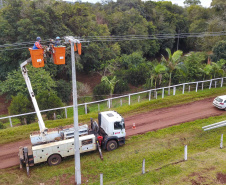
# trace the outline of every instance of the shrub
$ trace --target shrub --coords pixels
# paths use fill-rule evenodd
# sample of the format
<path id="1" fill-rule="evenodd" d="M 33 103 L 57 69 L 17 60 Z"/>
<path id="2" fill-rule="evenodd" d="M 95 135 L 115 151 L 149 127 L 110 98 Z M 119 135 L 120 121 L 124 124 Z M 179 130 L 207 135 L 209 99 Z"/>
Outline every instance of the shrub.
<path id="1" fill-rule="evenodd" d="M 13 97 L 12 96 L 12 100 L 10 105 L 8 109 L 10 115 L 16 114 L 20 114 L 30 112 L 34 110 L 31 101 L 29 101 L 27 97 L 21 94 L 18 95 Z M 29 124 L 36 119 L 34 114 L 30 114 L 32 115 L 22 116 L 19 117 L 21 124 Z"/>
<path id="2" fill-rule="evenodd" d="M 222 41 L 217 42 L 215 46 L 214 46 L 212 50 L 213 50 L 212 60 L 215 62 L 220 61 L 218 60 L 222 59 L 226 60 L 226 41 L 222 40 Z"/>
<path id="3" fill-rule="evenodd" d="M 67 81 L 61 79 L 61 80 L 56 81 L 56 84 L 57 88 L 56 86 L 57 95 L 63 102 L 68 103 L 70 102 L 71 98 L 71 90 L 72 90 L 71 86 L 72 86 L 71 82 L 67 82 Z"/>
<path id="4" fill-rule="evenodd" d="M 123 79 L 118 79 L 120 80 L 116 83 L 114 91 L 114 94 L 120 94 L 124 92 L 129 90 L 128 82 L 127 81 Z"/>
<path id="5" fill-rule="evenodd" d="M 78 97 L 83 97 L 83 102 L 85 102 L 85 96 L 83 96 L 87 94 L 90 93 L 91 89 L 89 85 L 88 84 L 84 84 L 80 82 L 77 82 L 77 89 Z"/>
<path id="6" fill-rule="evenodd" d="M 128 82 L 135 86 L 141 85 L 145 83 L 148 76 L 148 72 L 149 72 L 147 67 L 145 63 L 140 64 L 139 66 L 130 68 L 129 70 L 128 68 L 127 74 L 127 78 Z"/>
<path id="7" fill-rule="evenodd" d="M 5 129 L 6 128 L 2 122 L 0 122 L 0 129 Z"/>
<path id="8" fill-rule="evenodd" d="M 95 99 L 97 100 L 102 99 L 104 99 L 105 96 L 110 94 L 110 87 L 103 82 L 101 82 L 101 83 L 95 86 L 93 90 L 93 94 Z"/>
<path id="9" fill-rule="evenodd" d="M 55 94 L 51 92 L 46 91 L 44 92 L 43 92 L 37 95 L 37 99 L 40 109 L 45 110 L 43 109 L 48 109 L 62 107 L 63 105 L 63 104 L 60 98 Z M 52 111 L 47 112 L 47 118 L 50 119 L 54 119 L 54 111 L 56 114 L 57 115 L 61 115 L 59 116 L 64 117 L 64 111 L 62 110 L 56 110 Z"/>

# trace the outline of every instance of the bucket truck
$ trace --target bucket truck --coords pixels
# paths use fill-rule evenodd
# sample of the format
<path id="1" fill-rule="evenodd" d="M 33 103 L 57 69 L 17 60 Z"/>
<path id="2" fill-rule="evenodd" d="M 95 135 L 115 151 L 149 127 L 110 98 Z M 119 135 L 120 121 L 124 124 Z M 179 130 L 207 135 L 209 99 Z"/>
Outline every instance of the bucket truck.
<path id="1" fill-rule="evenodd" d="M 26 67 L 31 62 L 31 58 L 21 64 L 21 68 L 23 76 L 25 80 L 29 93 L 37 115 L 39 128 L 40 128 L 40 134 L 30 135 L 30 138 L 32 146 L 20 147 L 19 151 L 20 169 L 26 164 L 27 173 L 29 176 L 29 167 L 42 162 L 48 162 L 49 165 L 56 165 L 60 163 L 63 158 L 69 156 L 74 155 L 74 129 L 72 128 L 59 131 L 55 131 L 49 132 L 45 125 L 38 106 L 31 84 Z M 101 159 L 103 159 L 101 151 L 101 148 L 105 149 L 109 151 L 116 149 L 119 146 L 125 144 L 125 136 L 126 136 L 124 119 L 121 115 L 114 111 L 107 111 L 98 113 L 98 123 L 91 118 L 91 127 L 89 130 L 88 125 L 79 126 L 79 149 L 80 153 L 92 151 L 98 149 L 100 153 Z"/>

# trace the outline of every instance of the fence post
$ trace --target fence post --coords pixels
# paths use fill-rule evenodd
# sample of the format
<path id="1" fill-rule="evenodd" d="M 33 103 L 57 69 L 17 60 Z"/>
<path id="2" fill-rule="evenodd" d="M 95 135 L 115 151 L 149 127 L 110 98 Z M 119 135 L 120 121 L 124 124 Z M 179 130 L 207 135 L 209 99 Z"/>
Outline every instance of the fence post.
<path id="1" fill-rule="evenodd" d="M 151 99 L 151 91 L 149 91 L 149 102 Z"/>
<path id="2" fill-rule="evenodd" d="M 103 185 L 103 174 L 101 172 L 100 177 L 100 185 Z"/>
<path id="3" fill-rule="evenodd" d="M 211 89 L 212 83 L 212 78 L 210 81 L 209 89 Z"/>
<path id="4" fill-rule="evenodd" d="M 155 92 L 155 97 L 157 100 L 157 89 Z"/>
<path id="5" fill-rule="evenodd" d="M 10 125 L 12 127 L 13 127 L 11 117 L 9 117 Z"/>
<path id="6" fill-rule="evenodd" d="M 120 104 L 122 107 L 122 99 L 120 99 Z"/>
<path id="7" fill-rule="evenodd" d="M 217 85 L 217 80 L 215 80 L 215 89 Z"/>
<path id="8" fill-rule="evenodd" d="M 145 174 L 145 159 L 143 159 L 142 166 L 142 174 Z"/>
<path id="9" fill-rule="evenodd" d="M 140 102 L 140 96 L 138 96 L 138 102 Z"/>
<path id="10" fill-rule="evenodd" d="M 98 112 L 100 112 L 100 104 L 98 104 Z"/>
<path id="11" fill-rule="evenodd" d="M 220 149 L 224 148 L 223 147 L 223 134 L 221 134 L 221 138 Z"/>
<path id="12" fill-rule="evenodd" d="M 170 95 L 170 85 L 168 88 L 168 95 Z"/>
<path id="13" fill-rule="evenodd" d="M 128 103 L 130 106 L 130 93 L 129 95 L 129 99 Z"/>
<path id="14" fill-rule="evenodd" d="M 202 92 L 203 90 L 203 86 L 204 86 L 202 81 Z"/>
<path id="15" fill-rule="evenodd" d="M 187 158 L 187 145 L 185 145 L 184 148 L 184 159 L 186 162 Z"/>
<path id="16" fill-rule="evenodd" d="M 221 80 L 221 87 L 223 87 L 223 77 Z"/>
<path id="17" fill-rule="evenodd" d="M 85 114 L 87 114 L 87 104 L 85 102 Z"/>
<path id="18" fill-rule="evenodd" d="M 56 119 L 56 113 L 54 111 L 54 115 L 53 116 L 55 121 Z"/>
<path id="19" fill-rule="evenodd" d="M 108 107 L 110 110 L 111 106 L 111 102 L 109 98 L 108 100 Z"/>
<path id="20" fill-rule="evenodd" d="M 173 95 L 177 94 L 176 93 L 176 86 L 174 86 L 173 89 Z"/>
<path id="21" fill-rule="evenodd" d="M 190 92 L 190 86 L 189 84 L 188 92 Z"/>
<path id="22" fill-rule="evenodd" d="M 164 98 L 164 88 L 162 88 L 162 98 Z"/>
<path id="23" fill-rule="evenodd" d="M 196 84 L 196 93 L 198 89 L 198 81 Z"/>
<path id="24" fill-rule="evenodd" d="M 183 84 L 183 87 L 182 94 L 184 94 L 185 88 L 185 84 Z"/>
<path id="25" fill-rule="evenodd" d="M 65 108 L 65 118 L 67 118 L 67 108 Z"/>

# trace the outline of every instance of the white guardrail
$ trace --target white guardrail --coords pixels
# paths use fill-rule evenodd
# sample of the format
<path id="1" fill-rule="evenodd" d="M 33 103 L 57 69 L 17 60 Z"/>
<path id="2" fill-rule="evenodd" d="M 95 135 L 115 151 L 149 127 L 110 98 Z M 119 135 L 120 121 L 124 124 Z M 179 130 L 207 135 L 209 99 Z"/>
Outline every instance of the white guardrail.
<path id="1" fill-rule="evenodd" d="M 87 105 L 94 104 L 98 103 L 98 112 L 99 110 L 99 103 L 103 102 L 107 102 L 107 106 L 110 110 L 111 106 L 111 103 L 113 99 L 120 99 L 126 97 L 128 97 L 128 105 L 132 104 L 131 103 L 131 96 L 140 94 L 145 93 L 149 93 L 149 102 L 151 99 L 151 94 L 153 91 L 154 95 L 154 96 L 157 100 L 157 91 L 162 91 L 162 98 L 164 98 L 164 90 L 173 88 L 173 95 L 177 94 L 176 93 L 176 88 L 182 86 L 182 94 L 184 94 L 186 85 L 188 85 L 188 91 L 189 93 L 191 89 L 190 87 L 195 84 L 195 90 L 197 93 L 198 89 L 200 83 L 201 85 L 201 90 L 205 89 L 204 88 L 204 83 L 209 82 L 208 87 L 210 89 L 211 89 L 213 85 L 216 89 L 220 81 L 220 87 L 223 87 L 224 80 L 226 77 L 221 77 L 223 78 L 217 78 L 208 80 L 192 82 L 184 83 L 170 86 L 147 90 L 139 92 L 110 98 L 102 100 L 84 103 L 82 104 L 78 104 L 78 106 L 84 106 L 85 110 L 85 114 L 87 114 Z M 11 115 L 6 117 L 0 117 L 0 121 L 2 119 L 9 119 L 10 125 L 12 127 L 13 127 L 11 118 L 19 117 L 21 116 L 33 114 L 36 114 L 36 112 L 31 112 L 27 113 L 15 115 Z M 49 109 L 39 111 L 42 112 L 46 112 L 50 111 L 55 110 L 65 109 L 65 116 L 67 119 L 67 108 L 70 108 L 74 106 L 72 105 L 68 106 Z M 138 103 L 140 99 L 140 97 L 139 96 L 138 99 Z M 122 102 L 121 100 L 121 104 L 122 106 Z"/>

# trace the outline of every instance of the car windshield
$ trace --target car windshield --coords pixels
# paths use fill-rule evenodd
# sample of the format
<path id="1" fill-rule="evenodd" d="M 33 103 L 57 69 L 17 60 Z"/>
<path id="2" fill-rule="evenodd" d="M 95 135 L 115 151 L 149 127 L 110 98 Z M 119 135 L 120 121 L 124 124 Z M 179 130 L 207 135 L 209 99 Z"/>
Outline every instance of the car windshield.
<path id="1" fill-rule="evenodd" d="M 218 97 L 216 97 L 215 100 L 221 103 L 222 101 L 223 103 L 223 99 L 222 99 Z"/>
<path id="2" fill-rule="evenodd" d="M 124 119 L 122 119 L 121 123 L 120 121 L 114 122 L 114 128 L 115 130 L 120 129 L 124 129 L 125 128 Z"/>

